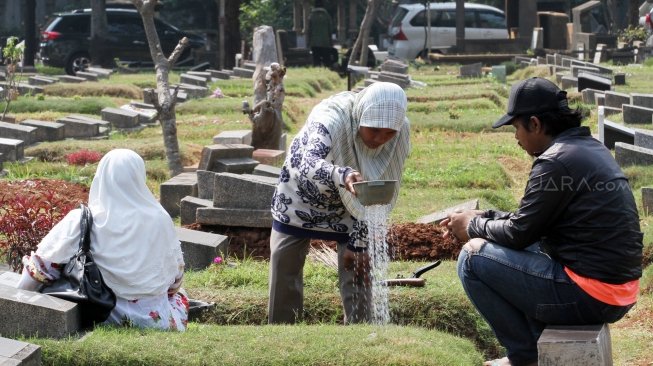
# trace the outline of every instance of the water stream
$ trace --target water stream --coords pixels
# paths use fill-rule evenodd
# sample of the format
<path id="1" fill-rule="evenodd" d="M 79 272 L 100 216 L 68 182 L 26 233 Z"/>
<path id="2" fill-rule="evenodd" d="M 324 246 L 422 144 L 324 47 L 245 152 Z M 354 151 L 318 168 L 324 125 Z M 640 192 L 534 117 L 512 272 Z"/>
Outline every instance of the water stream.
<path id="1" fill-rule="evenodd" d="M 389 261 L 388 245 L 386 240 L 388 229 L 388 217 L 391 207 L 390 205 L 372 205 L 370 206 L 365 206 L 365 221 L 368 227 L 368 252 L 370 259 L 370 267 L 372 299 L 371 304 L 372 308 L 370 320 L 372 324 L 383 325 L 388 323 L 390 319 L 389 310 L 389 292 L 387 287 L 384 282 L 387 277 Z"/>

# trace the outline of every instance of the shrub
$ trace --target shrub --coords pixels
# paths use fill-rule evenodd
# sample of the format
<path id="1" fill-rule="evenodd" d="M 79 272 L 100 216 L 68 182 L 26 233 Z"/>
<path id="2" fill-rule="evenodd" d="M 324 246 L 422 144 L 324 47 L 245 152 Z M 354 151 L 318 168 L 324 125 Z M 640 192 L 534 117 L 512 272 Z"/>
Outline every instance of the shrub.
<path id="1" fill-rule="evenodd" d="M 7 261 L 14 271 L 19 271 L 22 266 L 21 260 L 24 255 L 29 255 L 48 232 L 57 223 L 71 210 L 88 199 L 88 189 L 84 186 L 57 180 L 25 180 L 14 182 L 0 182 L 0 192 L 4 192 L 0 198 L 0 250 L 6 255 Z"/>
<path id="2" fill-rule="evenodd" d="M 77 151 L 66 155 L 66 160 L 68 164 L 72 165 L 76 165 L 83 166 L 87 164 L 93 164 L 98 162 L 102 158 L 102 154 L 98 152 L 84 149 Z"/>

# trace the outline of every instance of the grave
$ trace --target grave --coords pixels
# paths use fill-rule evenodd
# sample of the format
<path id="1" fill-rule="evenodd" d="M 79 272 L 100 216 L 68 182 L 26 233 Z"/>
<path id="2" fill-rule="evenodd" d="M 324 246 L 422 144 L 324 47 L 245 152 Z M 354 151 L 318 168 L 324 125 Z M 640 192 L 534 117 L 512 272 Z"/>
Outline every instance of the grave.
<path id="1" fill-rule="evenodd" d="M 390 59 L 386 59 L 381 65 L 380 69 L 383 71 L 394 73 L 403 74 L 407 74 L 408 72 L 408 65 L 402 61 Z"/>
<path id="2" fill-rule="evenodd" d="M 154 107 L 150 108 L 145 108 L 138 105 L 148 105 L 144 103 L 131 103 L 129 104 L 123 105 L 119 108 L 121 109 L 136 113 L 138 114 L 138 123 L 145 125 L 151 125 L 156 123 L 158 115 L 158 113 Z"/>
<path id="3" fill-rule="evenodd" d="M 79 71 L 75 73 L 77 77 L 80 77 L 88 81 L 98 81 L 99 79 L 97 74 L 89 72 Z"/>
<path id="4" fill-rule="evenodd" d="M 622 109 L 622 104 L 630 104 L 631 100 L 630 95 L 628 94 L 611 91 L 605 91 L 605 106 L 608 107 Z"/>
<path id="5" fill-rule="evenodd" d="M 40 346 L 8 338 L 0 337 L 0 365 L 7 366 L 41 366 L 41 348 Z"/>
<path id="6" fill-rule="evenodd" d="M 200 86 L 182 83 L 183 84 L 178 84 L 179 90 L 184 92 L 187 98 L 194 99 L 200 99 L 205 97 L 208 95 L 209 91 L 207 87 Z"/>
<path id="7" fill-rule="evenodd" d="M 228 247 L 229 239 L 227 236 L 183 228 L 176 227 L 178 239 L 180 240 L 185 264 L 185 270 L 201 270 L 207 268 L 213 261 L 216 256 L 221 256 L 225 259 L 228 254 Z"/>
<path id="8" fill-rule="evenodd" d="M 260 162 L 251 158 L 244 158 L 228 158 L 220 159 L 216 160 L 212 170 L 215 172 L 225 172 L 237 174 L 247 174 L 252 172 L 253 170 Z"/>
<path id="9" fill-rule="evenodd" d="M 648 130 L 634 129 L 634 145 L 650 149 L 653 149 L 653 131 Z"/>
<path id="10" fill-rule="evenodd" d="M 97 75 L 98 77 L 102 79 L 109 78 L 110 76 L 113 72 L 113 70 L 99 67 L 88 67 L 87 69 L 86 67 L 86 72 L 92 73 Z"/>
<path id="11" fill-rule="evenodd" d="M 216 171 L 215 169 L 216 161 L 221 159 L 240 158 L 251 158 L 254 150 L 252 146 L 241 144 L 215 144 L 206 146 L 203 148 L 201 158 L 198 166 L 198 170 L 203 170 Z"/>
<path id="12" fill-rule="evenodd" d="M 583 88 L 581 94 L 583 103 L 588 104 L 595 104 L 595 95 L 598 91 L 600 93 L 601 91 L 596 89 L 590 88 Z M 580 88 L 580 78 L 579 80 L 579 90 Z"/>
<path id="13" fill-rule="evenodd" d="M 573 65 L 571 68 L 572 76 L 577 77 L 580 73 L 591 74 L 599 74 L 599 69 L 594 67 L 583 66 Z"/>
<path id="14" fill-rule="evenodd" d="M 594 89 L 600 91 L 611 91 L 611 80 L 607 78 L 597 75 L 586 73 L 580 73 L 578 76 L 578 91 L 582 91 L 589 88 Z"/>
<path id="15" fill-rule="evenodd" d="M 84 82 L 87 80 L 86 79 L 79 77 L 67 75 L 60 75 L 62 76 L 58 76 L 59 81 L 65 83 L 79 83 Z"/>
<path id="16" fill-rule="evenodd" d="M 624 104 L 622 107 L 623 113 L 623 117 L 624 123 L 639 124 L 651 124 L 653 120 L 653 109 L 637 106 L 630 104 Z"/>
<path id="17" fill-rule="evenodd" d="M 615 159 L 620 166 L 624 167 L 632 165 L 653 165 L 653 149 L 649 149 L 621 142 L 615 142 Z"/>
<path id="18" fill-rule="evenodd" d="M 8 162 L 21 161 L 24 157 L 24 142 L 21 140 L 6 138 L 0 138 L 0 152 L 3 158 L 3 161 Z"/>
<path id="19" fill-rule="evenodd" d="M 432 213 L 417 219 L 415 223 L 428 224 L 439 224 L 443 220 L 450 214 L 457 211 L 468 210 L 475 210 L 479 209 L 479 199 L 474 199 L 456 205 L 448 208 L 444 210 L 438 212 Z"/>
<path id="20" fill-rule="evenodd" d="M 192 75 L 187 73 L 185 74 L 181 74 L 180 77 L 180 83 L 203 87 L 207 87 L 207 78 L 202 76 Z"/>
<path id="21" fill-rule="evenodd" d="M 538 353 L 538 366 L 573 365 L 598 366 L 612 366 L 612 360 L 611 341 L 609 328 L 607 324 L 599 324 L 597 325 L 571 326 L 555 325 L 557 326 L 547 326 L 541 335 L 537 343 Z"/>
<path id="22" fill-rule="evenodd" d="M 275 178 L 278 178 L 281 173 L 281 168 L 264 164 L 259 164 L 254 168 L 253 175 L 257 175 Z"/>
<path id="23" fill-rule="evenodd" d="M 262 149 L 258 149 L 253 151 L 253 159 L 254 159 L 262 164 L 264 164 L 276 166 L 280 166 L 284 162 L 285 156 L 285 150 Z"/>
<path id="24" fill-rule="evenodd" d="M 491 72 L 492 74 L 498 82 L 506 84 L 506 69 L 505 65 L 493 65 L 492 68 Z"/>
<path id="25" fill-rule="evenodd" d="M 100 126 L 95 123 L 78 119 L 68 117 L 64 117 L 56 120 L 56 122 L 64 125 L 64 134 L 65 138 L 91 138 L 100 135 Z"/>
<path id="26" fill-rule="evenodd" d="M 36 141 L 56 141 L 63 140 L 65 136 L 64 124 L 56 122 L 52 122 L 35 120 L 28 119 L 19 123 L 23 125 L 37 128 L 36 129 Z"/>
<path id="27" fill-rule="evenodd" d="M 206 71 L 208 71 L 211 73 L 211 77 L 214 78 L 223 80 L 227 80 L 231 78 L 231 75 L 233 75 L 233 72 L 229 72 L 226 70 L 214 70 L 210 69 Z"/>
<path id="28" fill-rule="evenodd" d="M 198 192 L 197 197 L 201 199 L 209 200 L 213 200 L 213 193 L 215 185 L 215 177 L 217 173 L 212 171 L 202 170 L 196 170 L 197 178 L 197 184 Z"/>
<path id="29" fill-rule="evenodd" d="M 190 196 L 197 197 L 197 173 L 188 172 L 186 173 L 182 173 L 168 180 L 160 185 L 160 202 L 164 209 L 169 213 L 171 217 L 176 217 L 180 215 L 180 202 L 183 197 Z"/>
<path id="30" fill-rule="evenodd" d="M 406 74 L 392 73 L 383 71 L 377 74 L 376 81 L 390 82 L 399 85 L 403 90 L 410 86 L 410 76 Z"/>
<path id="31" fill-rule="evenodd" d="M 482 64 L 480 63 L 473 63 L 475 64 L 464 65 L 460 66 L 460 76 L 461 78 L 470 77 L 481 77 L 482 75 Z"/>
<path id="32" fill-rule="evenodd" d="M 625 85 L 626 83 L 626 77 L 625 73 L 617 73 L 614 75 L 614 79 L 615 85 Z"/>
<path id="33" fill-rule="evenodd" d="M 560 83 L 561 85 L 561 89 L 565 90 L 575 88 L 579 87 L 578 86 L 578 80 L 576 77 L 568 76 L 563 76 Z"/>
<path id="34" fill-rule="evenodd" d="M 135 128 L 139 126 L 139 114 L 134 111 L 119 108 L 105 107 L 101 112 L 102 119 L 109 122 L 112 127 L 122 129 L 128 129 Z"/>
<path id="35" fill-rule="evenodd" d="M 37 128 L 29 126 L 19 124 L 4 122 L 0 121 L 0 137 L 21 140 L 26 144 L 24 145 L 30 145 L 37 142 Z"/>
<path id="36" fill-rule="evenodd" d="M 633 93 L 631 93 L 632 104 L 641 107 L 649 108 L 653 108 L 653 94 Z"/>
<path id="37" fill-rule="evenodd" d="M 632 128 L 626 127 L 620 124 L 608 120 L 604 120 L 603 127 L 604 145 L 610 149 L 614 148 L 616 142 L 621 142 L 629 144 L 634 144 L 634 140 L 635 132 Z"/>
<path id="38" fill-rule="evenodd" d="M 213 207 L 213 203 L 212 199 L 203 199 L 196 197 L 190 196 L 186 196 L 181 200 L 180 205 L 180 225 L 187 225 L 192 224 L 196 222 L 196 212 L 198 208 L 203 207 Z"/>
<path id="39" fill-rule="evenodd" d="M 272 219 L 270 207 L 264 210 L 223 208 L 211 207 L 199 207 L 196 212 L 196 222 L 205 225 L 211 225 L 232 226 L 256 228 L 272 228 Z"/>
<path id="40" fill-rule="evenodd" d="M 230 173 L 217 173 L 214 183 L 213 206 L 216 207 L 242 209 L 254 209 L 269 210 L 272 199 L 278 180 L 275 178 L 244 174 L 242 175 Z"/>
<path id="41" fill-rule="evenodd" d="M 55 83 L 59 81 L 60 80 L 37 75 L 36 76 L 32 76 L 28 78 L 28 82 L 30 85 L 39 86 L 50 85 Z"/>
<path id="42" fill-rule="evenodd" d="M 231 131 L 223 131 L 213 137 L 213 144 L 238 144 L 251 145 L 252 139 L 252 130 L 233 130 Z"/>
<path id="43" fill-rule="evenodd" d="M 236 67 L 235 67 L 231 70 L 233 70 L 233 75 L 237 77 L 245 78 L 249 79 L 253 78 L 254 72 L 254 70 L 246 68 Z"/>
<path id="44" fill-rule="evenodd" d="M 595 93 L 595 104 L 598 106 L 605 106 L 605 94 L 603 93 Z"/>
<path id="45" fill-rule="evenodd" d="M 642 205 L 643 211 L 645 215 L 652 215 L 653 213 L 653 187 L 643 187 L 641 188 L 642 200 Z"/>
<path id="46" fill-rule="evenodd" d="M 5 337 L 34 336 L 43 337 L 62 338 L 70 336 L 80 329 L 77 304 L 54 297 L 30 291 L 22 290 L 16 288 L 20 275 L 12 272 L 5 272 L 0 275 L 0 306 L 3 310 L 0 314 L 0 334 Z"/>

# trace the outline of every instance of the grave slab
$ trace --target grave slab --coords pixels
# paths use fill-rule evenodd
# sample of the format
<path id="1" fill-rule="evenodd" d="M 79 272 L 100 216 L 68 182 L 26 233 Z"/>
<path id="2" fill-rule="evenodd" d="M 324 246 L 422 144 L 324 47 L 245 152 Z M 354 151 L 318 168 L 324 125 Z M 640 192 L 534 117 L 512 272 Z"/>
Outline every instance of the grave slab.
<path id="1" fill-rule="evenodd" d="M 77 304 L 54 297 L 34 292 L 19 289 L 5 285 L 0 285 L 0 306 L 3 310 L 0 314 L 0 334 L 7 337 L 32 336 L 58 338 L 66 337 L 75 333 L 80 329 L 79 314 Z"/>
<path id="2" fill-rule="evenodd" d="M 578 77 L 580 73 L 593 74 L 599 74 L 599 69 L 594 67 L 583 66 L 573 65 L 571 68 L 572 76 L 577 77 Z"/>
<path id="3" fill-rule="evenodd" d="M 635 129 L 630 128 L 625 126 L 605 119 L 603 126 L 604 130 L 603 134 L 604 138 L 604 145 L 610 149 L 614 149 L 616 142 L 622 142 L 630 144 L 634 144 Z"/>
<path id="4" fill-rule="evenodd" d="M 623 104 L 631 104 L 631 99 L 629 94 L 622 93 L 611 91 L 605 91 L 605 106 L 608 107 L 621 109 Z"/>
<path id="5" fill-rule="evenodd" d="M 36 129 L 36 141 L 57 141 L 65 139 L 65 128 L 64 124 L 56 122 L 43 121 L 27 119 L 19 123 L 23 125 L 37 128 Z"/>
<path id="6" fill-rule="evenodd" d="M 78 71 L 77 73 L 76 71 L 76 76 L 79 77 L 86 79 L 88 81 L 98 81 L 99 79 L 98 75 L 92 72 Z"/>
<path id="7" fill-rule="evenodd" d="M 180 215 L 181 225 L 187 225 L 192 224 L 196 222 L 196 210 L 201 207 L 213 207 L 213 202 L 214 201 L 191 196 L 186 196 L 181 200 L 180 207 Z"/>
<path id="8" fill-rule="evenodd" d="M 19 124 L 4 122 L 0 121 L 0 137 L 21 140 L 26 144 L 24 145 L 30 145 L 37 142 L 37 128 L 29 126 Z"/>
<path id="9" fill-rule="evenodd" d="M 24 158 L 24 142 L 21 140 L 6 138 L 0 138 L 0 152 L 2 156 L 4 162 L 10 162 L 19 161 Z"/>
<path id="10" fill-rule="evenodd" d="M 605 106 L 605 94 L 603 93 L 595 93 L 595 104 L 598 106 Z"/>
<path id="11" fill-rule="evenodd" d="M 227 80 L 231 78 L 232 73 L 229 73 L 223 70 L 207 70 L 211 73 L 211 77 L 214 78 L 223 80 Z"/>
<path id="12" fill-rule="evenodd" d="M 41 86 L 50 85 L 55 83 L 59 80 L 53 79 L 40 76 L 36 75 L 38 76 L 32 76 L 28 78 L 28 83 L 31 85 L 37 86 Z"/>
<path id="13" fill-rule="evenodd" d="M 583 103 L 588 104 L 594 104 L 595 102 L 595 95 L 598 91 L 600 93 L 601 91 L 594 89 L 590 88 L 589 88 L 582 89 L 582 93 L 581 91 Z M 580 87 L 580 79 L 579 81 L 579 89 Z"/>
<path id="14" fill-rule="evenodd" d="M 403 74 L 407 74 L 408 72 L 408 65 L 400 61 L 396 60 L 386 59 L 381 65 L 381 71 L 385 71 L 394 73 Z"/>
<path id="15" fill-rule="evenodd" d="M 634 145 L 650 149 L 653 149 L 653 131 L 648 130 L 634 129 Z"/>
<path id="16" fill-rule="evenodd" d="M 642 204 L 643 210 L 645 215 L 653 215 L 653 187 L 643 187 L 641 188 L 642 200 Z"/>
<path id="17" fill-rule="evenodd" d="M 477 210 L 479 207 L 479 199 L 473 199 L 456 205 L 448 208 L 444 210 L 427 215 L 417 219 L 415 222 L 425 224 L 439 224 L 443 220 L 450 214 L 457 211 L 468 210 Z"/>
<path id="18" fill-rule="evenodd" d="M 477 77 L 481 77 L 482 75 L 482 63 L 473 63 L 475 64 L 464 65 L 460 66 L 460 76 L 461 78 L 472 77 L 476 78 Z"/>
<path id="19" fill-rule="evenodd" d="M 122 109 L 136 113 L 137 113 L 138 117 L 138 124 L 151 125 L 156 123 L 158 115 L 158 113 L 153 107 L 152 109 L 148 108 L 144 108 L 136 106 L 133 103 L 127 104 L 121 106 L 120 109 Z"/>
<path id="20" fill-rule="evenodd" d="M 79 83 L 84 82 L 87 80 L 85 78 L 67 75 L 60 75 L 62 76 L 58 76 L 59 81 L 63 83 Z"/>
<path id="21" fill-rule="evenodd" d="M 20 366 L 41 366 L 41 348 L 40 346 L 8 338 L 0 337 L 0 365 L 5 366 L 11 366 L 15 365 Z"/>
<path id="22" fill-rule="evenodd" d="M 247 227 L 270 228 L 272 227 L 272 218 L 270 209 L 268 208 L 264 210 L 242 209 L 224 208 L 210 207 L 212 208 L 197 208 L 197 222 L 201 224 L 208 225 L 241 226 Z"/>
<path id="23" fill-rule="evenodd" d="M 176 217 L 180 215 L 180 205 L 181 199 L 187 196 L 197 196 L 197 173 L 182 173 L 168 180 L 160 185 L 160 202 L 164 209 L 169 213 L 171 217 Z"/>
<path id="24" fill-rule="evenodd" d="M 182 83 L 183 84 L 179 84 L 179 90 L 187 94 L 187 98 L 194 99 L 200 99 L 206 97 L 210 90 L 206 87 Z"/>
<path id="25" fill-rule="evenodd" d="M 589 88 L 600 91 L 607 91 L 611 90 L 611 80 L 598 75 L 595 75 L 587 73 L 580 73 L 578 77 L 578 91 L 582 91 Z"/>
<path id="26" fill-rule="evenodd" d="M 110 122 L 112 127 L 121 129 L 130 128 L 136 128 L 139 124 L 139 114 L 134 111 L 118 108 L 107 107 L 101 110 L 101 115 L 103 120 Z"/>
<path id="27" fill-rule="evenodd" d="M 214 207 L 224 208 L 269 210 L 276 185 L 277 180 L 272 180 L 275 182 L 270 184 L 270 178 L 252 175 L 241 175 L 229 173 L 217 173 L 215 180 L 215 186 L 213 196 Z"/>
<path id="28" fill-rule="evenodd" d="M 577 89 L 578 85 L 578 80 L 576 77 L 568 76 L 563 76 L 560 83 L 561 84 L 560 88 L 564 90 L 571 89 Z"/>
<path id="29" fill-rule="evenodd" d="M 183 228 L 176 227 L 177 235 L 180 241 L 186 270 L 201 270 L 207 268 L 218 255 L 224 258 L 228 255 L 228 247 L 229 239 L 227 236 Z"/>
<path id="30" fill-rule="evenodd" d="M 64 125 L 64 134 L 66 138 L 91 138 L 100 135 L 100 125 L 96 123 L 79 119 L 72 118 L 70 117 L 59 118 L 56 122 Z"/>
<path id="31" fill-rule="evenodd" d="M 86 68 L 86 71 L 97 75 L 100 79 L 109 78 L 113 71 L 112 69 L 108 69 L 99 67 L 90 67 Z"/>
<path id="32" fill-rule="evenodd" d="M 221 159 L 240 158 L 251 158 L 254 150 L 252 146 L 241 144 L 214 144 L 206 146 L 203 148 L 200 161 L 198 165 L 198 170 L 203 170 L 216 171 L 215 169 L 216 161 Z"/>
<path id="33" fill-rule="evenodd" d="M 233 70 L 233 75 L 237 77 L 245 78 L 250 79 L 252 78 L 254 74 L 254 70 L 239 67 L 235 67 L 231 70 Z"/>
<path id="34" fill-rule="evenodd" d="M 187 74 L 181 74 L 180 77 L 180 82 L 184 84 L 194 85 L 197 86 L 206 87 L 207 85 L 207 81 L 206 77 L 203 77 L 195 75 Z"/>
<path id="35" fill-rule="evenodd" d="M 238 144 L 251 145 L 252 137 L 252 130 L 233 130 L 231 131 L 223 131 L 213 137 L 213 144 Z"/>
<path id="36" fill-rule="evenodd" d="M 494 65 L 491 72 L 494 77 L 498 82 L 506 84 L 506 69 L 505 65 Z"/>
<path id="37" fill-rule="evenodd" d="M 283 162 L 285 158 L 285 150 L 262 149 L 258 149 L 253 151 L 253 159 L 258 160 L 262 164 L 264 164 L 276 166 L 280 166 Z"/>
<path id="38" fill-rule="evenodd" d="M 626 83 L 626 77 L 625 73 L 615 73 L 614 76 L 614 81 L 615 85 L 625 85 Z"/>
<path id="39" fill-rule="evenodd" d="M 643 166 L 653 165 L 653 149 L 649 149 L 621 142 L 615 142 L 615 159 L 620 166 L 623 167 L 634 165 L 645 165 Z"/>
<path id="40" fill-rule="evenodd" d="M 623 112 L 623 117 L 624 123 L 637 124 L 648 124 L 650 125 L 653 120 L 653 109 L 649 108 L 641 107 L 630 104 L 625 104 L 622 106 Z"/>
<path id="41" fill-rule="evenodd" d="M 597 366 L 612 366 L 612 360 L 611 341 L 609 329 L 607 324 L 601 324 L 597 325 L 577 326 L 549 326 L 544 330 L 539 339 L 537 344 L 538 350 L 538 366 L 574 365 Z"/>
<path id="42" fill-rule="evenodd" d="M 198 189 L 198 198 L 208 200 L 213 200 L 213 193 L 215 185 L 215 177 L 217 173 L 212 171 L 200 170 L 195 171 L 197 175 Z"/>
<path id="43" fill-rule="evenodd" d="M 255 175 L 265 176 L 267 177 L 278 178 L 281 173 L 281 168 L 264 164 L 258 164 L 254 169 L 252 174 Z"/>
<path id="44" fill-rule="evenodd" d="M 631 93 L 632 104 L 641 107 L 649 108 L 653 108 L 653 94 L 633 93 Z"/>
<path id="45" fill-rule="evenodd" d="M 253 170 L 260 162 L 251 158 L 229 158 L 225 159 L 219 159 L 215 161 L 214 168 L 214 172 L 225 172 L 237 174 L 248 174 L 253 172 Z"/>

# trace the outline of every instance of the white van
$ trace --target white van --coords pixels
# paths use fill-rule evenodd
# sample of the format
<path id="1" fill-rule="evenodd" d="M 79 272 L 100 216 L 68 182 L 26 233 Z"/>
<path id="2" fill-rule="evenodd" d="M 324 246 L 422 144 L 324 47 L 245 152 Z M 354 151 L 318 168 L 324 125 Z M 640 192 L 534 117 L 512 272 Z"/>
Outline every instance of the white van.
<path id="1" fill-rule="evenodd" d="M 427 21 L 425 4 L 400 4 L 396 9 L 389 27 L 388 33 L 391 38 L 391 43 L 388 49 L 388 54 L 394 57 L 411 60 L 421 55 L 425 55 L 427 49 L 437 52 L 443 52 L 450 47 L 456 45 L 456 2 L 430 3 L 430 48 L 426 43 Z M 465 3 L 465 39 L 505 39 L 509 38 L 504 12 L 497 8 L 481 4 Z"/>

